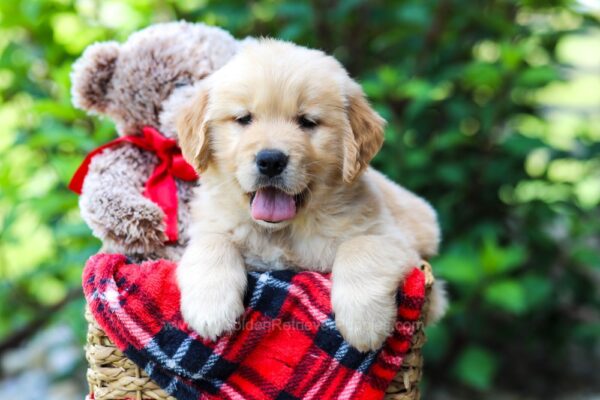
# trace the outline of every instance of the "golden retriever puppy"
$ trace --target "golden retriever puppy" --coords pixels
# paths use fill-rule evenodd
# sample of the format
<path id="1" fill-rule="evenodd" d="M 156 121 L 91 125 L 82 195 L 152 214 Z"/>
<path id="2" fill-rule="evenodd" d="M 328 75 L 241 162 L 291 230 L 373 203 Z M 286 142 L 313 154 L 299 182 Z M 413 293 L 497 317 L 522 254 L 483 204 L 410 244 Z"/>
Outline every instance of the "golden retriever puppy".
<path id="1" fill-rule="evenodd" d="M 242 313 L 247 268 L 262 270 L 286 268 L 332 272 L 332 305 L 337 326 L 345 339 L 361 351 L 379 348 L 392 329 L 396 315 L 395 295 L 399 284 L 408 271 L 419 264 L 420 259 L 434 254 L 437 250 L 440 235 L 434 211 L 425 201 L 388 180 L 367 165 L 382 145 L 384 121 L 368 104 L 361 88 L 335 59 L 320 52 L 277 40 L 265 39 L 248 45 L 226 65 L 208 78 L 179 116 L 177 129 L 185 158 L 200 171 L 202 185 L 198 188 L 192 208 L 191 238 L 177 270 L 183 318 L 202 336 L 213 339 L 234 327 L 237 319 Z M 444 305 L 441 298 L 433 313 L 440 314 Z"/>

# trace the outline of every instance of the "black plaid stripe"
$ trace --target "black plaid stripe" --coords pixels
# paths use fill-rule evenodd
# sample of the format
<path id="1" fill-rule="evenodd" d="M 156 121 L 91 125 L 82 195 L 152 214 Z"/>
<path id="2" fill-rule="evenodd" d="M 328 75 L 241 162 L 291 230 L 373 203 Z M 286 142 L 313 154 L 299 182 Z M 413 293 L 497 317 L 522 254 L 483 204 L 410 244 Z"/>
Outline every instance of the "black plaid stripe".
<path id="1" fill-rule="evenodd" d="M 212 380 L 227 380 L 236 369 L 238 366 L 238 364 L 229 361 L 219 356 L 216 362 L 208 371 L 205 375 L 206 378 Z"/>
<path id="2" fill-rule="evenodd" d="M 175 388 L 171 393 L 172 396 L 179 400 L 198 400 L 199 396 L 200 396 L 200 392 L 189 385 L 187 385 L 183 382 L 177 380 Z M 177 379 L 176 377 L 172 379 Z"/>
<path id="3" fill-rule="evenodd" d="M 149 375 L 155 382 L 169 394 L 179 400 L 198 400 L 200 393 L 196 388 L 187 384 L 179 377 L 172 374 L 168 373 L 160 368 L 155 366 Z"/>
<path id="4" fill-rule="evenodd" d="M 282 270 L 278 271 L 271 271 L 270 274 L 273 278 L 283 282 L 290 283 L 296 275 L 297 273 L 292 271 L 286 270 Z"/>
<path id="5" fill-rule="evenodd" d="M 244 299 L 244 304 L 249 304 L 250 298 L 256 287 L 257 282 L 261 275 L 265 274 L 265 272 L 249 272 L 248 277 L 247 286 Z M 295 273 L 290 271 L 271 271 L 267 273 L 275 280 L 287 283 L 291 283 L 291 282 L 295 275 Z"/>
<path id="6" fill-rule="evenodd" d="M 347 344 L 337 330 L 332 329 L 332 321 L 328 321 L 321 325 L 315 337 L 314 341 L 315 345 L 325 351 L 331 358 L 336 359 L 344 366 L 351 369 L 358 369 L 365 360 L 365 355 L 353 347 L 348 345 Z M 346 345 L 347 349 L 342 349 L 342 345 Z M 340 358 L 340 353 L 342 354 Z"/>
<path id="7" fill-rule="evenodd" d="M 352 347 L 350 347 L 344 356 L 339 360 L 341 364 L 351 369 L 358 369 L 361 364 L 363 363 L 364 359 L 364 354 Z"/>
<path id="8" fill-rule="evenodd" d="M 287 290 L 280 288 L 270 286 L 268 281 L 263 288 L 257 303 L 254 308 L 262 311 L 260 312 L 271 318 L 276 318 L 280 315 L 280 311 L 283 304 L 286 299 L 287 294 Z"/>
<path id="9" fill-rule="evenodd" d="M 193 340 L 190 344 L 188 349 L 183 357 L 180 362 L 181 367 L 188 371 L 195 373 L 205 364 L 210 356 L 213 352 L 212 350 L 197 340 Z"/>
<path id="10" fill-rule="evenodd" d="M 261 311 L 261 313 L 271 318 L 278 318 L 280 315 L 281 308 L 287 298 L 289 289 L 294 273 L 289 271 L 276 271 L 262 274 L 254 273 L 249 274 L 252 283 L 246 292 L 252 294 L 247 296 L 245 305 Z"/>
<path id="11" fill-rule="evenodd" d="M 290 394 L 284 391 L 283 391 L 274 399 L 277 400 L 301 400 L 301 399 Z"/>
<path id="12" fill-rule="evenodd" d="M 142 350 L 147 358 L 160 360 L 161 365 L 165 366 L 173 365 L 171 372 L 188 377 L 196 377 L 201 374 L 204 379 L 197 379 L 204 389 L 212 393 L 218 393 L 221 380 L 226 380 L 237 369 L 237 364 L 229 361 L 216 354 L 208 347 L 198 340 L 191 339 L 186 333 L 167 324 L 158 334 L 153 337 L 153 341 Z"/>
<path id="13" fill-rule="evenodd" d="M 315 345 L 324 350 L 333 359 L 337 353 L 344 342 L 344 341 L 340 334 L 326 326 L 326 324 L 322 324 L 316 334 L 314 340 Z"/>
<path id="14" fill-rule="evenodd" d="M 191 380 L 187 380 L 175 374 L 148 360 L 154 359 L 146 350 L 138 350 L 131 346 L 123 353 L 130 359 L 141 368 L 145 370 L 148 374 L 157 384 L 179 400 L 197 400 L 201 393 L 218 394 L 220 389 L 220 384 L 202 379 Z"/>
<path id="15" fill-rule="evenodd" d="M 130 345 L 124 352 L 125 355 L 138 366 L 143 369 L 146 369 L 147 363 L 148 365 L 149 355 L 143 350 L 139 350 L 134 347 Z"/>
<path id="16" fill-rule="evenodd" d="M 158 349 L 168 357 L 172 359 L 178 350 L 186 340 L 189 340 L 189 335 L 185 332 L 178 329 L 166 323 L 161 330 L 157 335 L 153 336 L 153 340 Z"/>
<path id="17" fill-rule="evenodd" d="M 424 302 L 424 297 L 419 297 L 411 296 L 407 295 L 401 291 L 398 291 L 396 298 L 397 304 L 401 304 L 405 308 L 416 310 L 421 310 L 423 306 Z"/>

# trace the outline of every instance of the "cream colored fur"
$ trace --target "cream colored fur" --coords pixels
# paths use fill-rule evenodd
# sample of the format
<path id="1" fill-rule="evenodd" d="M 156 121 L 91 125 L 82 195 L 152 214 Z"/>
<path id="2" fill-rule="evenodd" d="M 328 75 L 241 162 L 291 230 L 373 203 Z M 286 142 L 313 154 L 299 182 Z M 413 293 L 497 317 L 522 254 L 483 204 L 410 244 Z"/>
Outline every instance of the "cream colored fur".
<path id="1" fill-rule="evenodd" d="M 290 269 L 332 272 L 332 303 L 336 323 L 345 339 L 360 350 L 377 349 L 390 333 L 396 316 L 395 295 L 399 284 L 409 270 L 437 251 L 440 235 L 435 213 L 427 202 L 389 180 L 367 165 L 382 145 L 384 121 L 369 106 L 359 85 L 352 80 L 337 61 L 321 52 L 274 40 L 262 40 L 246 47 L 226 65 L 200 84 L 194 99 L 180 112 L 178 132 L 184 155 L 202 174 L 202 185 L 196 191 L 192 206 L 191 238 L 177 270 L 183 317 L 200 335 L 213 339 L 232 328 L 243 310 L 242 299 L 246 285 L 246 269 Z M 250 211 L 250 195 L 259 188 L 255 158 L 258 151 L 269 148 L 280 149 L 289 155 L 289 163 L 281 177 L 284 190 L 292 195 L 303 193 L 305 199 L 293 220 L 274 223 L 253 220 Z M 299 115 L 319 122 L 315 128 L 308 129 L 299 125 Z M 247 126 L 235 120 L 250 113 L 253 118 Z M 433 303 L 443 306 L 443 299 Z"/>

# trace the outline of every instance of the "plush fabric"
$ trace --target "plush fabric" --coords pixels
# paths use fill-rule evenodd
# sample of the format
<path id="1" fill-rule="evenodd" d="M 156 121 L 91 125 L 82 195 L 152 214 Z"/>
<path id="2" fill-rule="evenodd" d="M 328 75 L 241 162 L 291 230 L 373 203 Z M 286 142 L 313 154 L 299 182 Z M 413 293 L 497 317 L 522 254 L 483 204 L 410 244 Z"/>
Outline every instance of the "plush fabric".
<path id="1" fill-rule="evenodd" d="M 73 105 L 91 115 L 97 115 L 114 122 L 119 137 L 141 137 L 144 126 L 154 126 L 167 138 L 177 141 L 175 122 L 180 109 L 196 91 L 194 85 L 203 83 L 205 78 L 225 64 L 235 55 L 242 44 L 221 28 L 181 21 L 155 24 L 133 33 L 122 44 L 112 41 L 95 43 L 87 47 L 82 56 L 72 65 L 71 84 Z M 196 182 L 175 178 L 178 202 L 175 216 L 166 216 L 162 208 L 143 195 L 146 184 L 161 163 L 155 152 L 149 151 L 130 143 L 124 143 L 118 146 L 107 148 L 92 159 L 81 193 L 79 204 L 82 217 L 92 231 L 102 242 L 104 252 L 127 254 L 139 260 L 164 258 L 178 260 L 189 238 L 188 225 L 191 218 L 189 204 Z M 172 221 L 176 215 L 176 223 L 165 223 L 165 219 Z"/>
<path id="2" fill-rule="evenodd" d="M 174 139 L 166 138 L 155 128 L 147 126 L 143 128 L 141 137 L 130 135 L 121 137 L 101 146 L 89 153 L 75 173 L 68 187 L 77 194 L 81 194 L 85 178 L 89 171 L 89 166 L 93 158 L 105 150 L 125 143 L 129 143 L 147 151 L 154 153 L 160 161 L 145 184 L 143 195 L 158 205 L 165 214 L 165 232 L 169 241 L 178 241 L 178 205 L 177 188 L 175 178 L 187 181 L 196 181 L 198 176 L 192 166 L 183 159 L 180 148 Z"/>
<path id="3" fill-rule="evenodd" d="M 288 271 L 250 272 L 245 300 L 246 310 L 237 330 L 213 342 L 202 339 L 188 329 L 179 312 L 180 295 L 175 276 L 176 264 L 167 260 L 148 261 L 139 265 L 130 263 L 124 255 L 99 254 L 89 260 L 83 273 L 83 286 L 86 299 L 95 318 L 106 333 L 125 354 L 148 373 L 167 392 L 180 400 L 255 399 L 318 399 L 382 399 L 386 388 L 401 366 L 403 357 L 409 348 L 412 334 L 418 326 L 425 293 L 425 276 L 417 267 L 409 275 L 398 292 L 398 320 L 393 334 L 378 352 L 361 353 L 350 347 L 336 330 L 331 313 L 330 296 L 331 283 L 329 275 L 312 272 L 292 272 Z"/>

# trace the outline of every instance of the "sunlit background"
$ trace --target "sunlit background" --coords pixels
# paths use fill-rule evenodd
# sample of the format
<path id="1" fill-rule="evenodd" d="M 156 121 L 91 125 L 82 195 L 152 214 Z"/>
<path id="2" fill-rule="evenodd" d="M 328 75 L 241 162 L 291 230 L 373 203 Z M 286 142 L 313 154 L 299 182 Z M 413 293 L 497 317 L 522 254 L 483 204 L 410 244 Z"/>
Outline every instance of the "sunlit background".
<path id="1" fill-rule="evenodd" d="M 86 389 L 82 346 L 86 337 L 79 277 L 85 260 L 100 247 L 79 216 L 76 196 L 65 187 L 86 152 L 115 137 L 113 125 L 73 109 L 69 93 L 71 64 L 91 42 L 112 39 L 125 40 L 130 33 L 155 22 L 183 19 L 221 26 L 238 37 L 267 35 L 287 39 L 333 53 L 361 83 L 378 111 L 388 120 L 385 147 L 373 163 L 392 178 L 429 199 L 439 212 L 445 238 L 441 254 L 432 261 L 438 276 L 447 280 L 453 303 L 444 323 L 428 330 L 424 384 L 425 398 L 436 399 L 583 399 L 600 397 L 600 30 L 600 1 L 538 0 L 409 0 L 405 1 L 319 0 L 309 1 L 113 0 L 4 0 L 0 2 L 0 399 L 81 399 Z"/>

